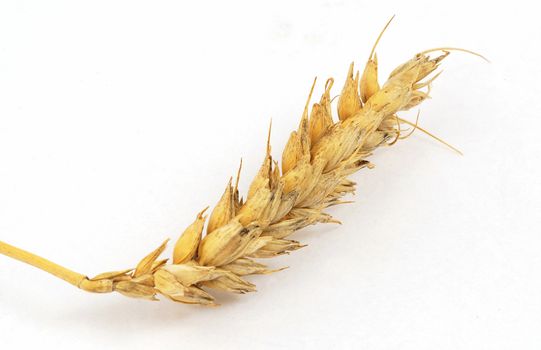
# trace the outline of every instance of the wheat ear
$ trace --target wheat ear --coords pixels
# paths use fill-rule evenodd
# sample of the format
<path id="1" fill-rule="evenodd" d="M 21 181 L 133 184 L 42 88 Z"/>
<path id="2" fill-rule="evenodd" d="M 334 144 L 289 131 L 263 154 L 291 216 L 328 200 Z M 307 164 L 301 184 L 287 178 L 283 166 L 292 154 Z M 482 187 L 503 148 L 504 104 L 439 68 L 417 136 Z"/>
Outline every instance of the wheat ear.
<path id="1" fill-rule="evenodd" d="M 334 121 L 331 112 L 331 89 L 335 80 L 328 78 L 322 98 L 309 109 L 315 82 L 312 86 L 297 130 L 293 131 L 283 151 L 280 164 L 272 158 L 269 139 L 262 165 L 252 182 L 245 200 L 239 196 L 237 185 L 240 172 L 234 185 L 230 179 L 223 194 L 211 213 L 203 236 L 206 221 L 205 210 L 201 211 L 176 242 L 171 263 L 159 259 L 166 246 L 166 241 L 140 261 L 135 268 L 103 273 L 91 278 L 72 271 L 33 254 L 0 241 L 0 253 L 42 269 L 86 291 L 100 293 L 118 292 L 129 297 L 157 300 L 156 295 L 161 294 L 174 301 L 189 304 L 215 305 L 215 299 L 208 291 L 213 289 L 237 293 L 255 292 L 255 285 L 244 279 L 246 275 L 276 272 L 254 259 L 274 257 L 304 247 L 299 242 L 287 238 L 296 231 L 314 223 L 339 222 L 323 211 L 328 207 L 343 203 L 341 197 L 354 192 L 356 184 L 347 177 L 353 173 L 372 164 L 365 159 L 377 148 L 395 143 L 400 137 L 401 123 L 417 126 L 398 117 L 396 113 L 415 107 L 429 97 L 430 85 L 437 75 L 431 75 L 449 53 L 449 49 L 440 49 L 440 55 L 433 58 L 429 57 L 430 50 L 418 54 L 392 71 L 388 79 L 382 86 L 378 83 L 376 54 L 373 48 L 362 75 L 350 65 L 342 91 L 338 100 L 338 121 Z"/>

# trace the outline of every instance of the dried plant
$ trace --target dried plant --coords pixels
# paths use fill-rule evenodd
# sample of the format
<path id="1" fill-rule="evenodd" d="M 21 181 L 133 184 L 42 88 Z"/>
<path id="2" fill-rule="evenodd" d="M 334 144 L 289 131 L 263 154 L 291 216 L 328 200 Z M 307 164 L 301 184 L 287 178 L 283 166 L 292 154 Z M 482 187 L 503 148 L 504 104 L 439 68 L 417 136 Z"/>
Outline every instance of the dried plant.
<path id="1" fill-rule="evenodd" d="M 372 168 L 371 164 L 367 159 L 377 148 L 390 145 L 407 136 L 401 136 L 401 124 L 407 124 L 423 131 L 418 125 L 399 118 L 398 113 L 415 107 L 429 97 L 430 85 L 439 74 L 433 74 L 441 63 L 454 48 L 441 48 L 421 52 L 392 71 L 384 85 L 378 84 L 377 61 L 375 50 L 380 34 L 361 75 L 350 65 L 344 86 L 338 99 L 337 107 L 338 121 L 334 120 L 331 111 L 331 89 L 335 80 L 328 79 L 319 102 L 309 106 L 315 82 L 312 87 L 297 129 L 291 133 L 281 157 L 281 165 L 272 158 L 269 139 L 261 168 L 251 183 L 245 200 L 239 195 L 238 184 L 240 169 L 235 183 L 230 179 L 223 194 L 208 217 L 205 236 L 206 209 L 197 214 L 194 221 L 176 241 L 171 264 L 159 259 L 166 246 L 166 241 L 140 261 L 135 268 L 103 273 L 91 278 L 77 273 L 13 246 L 0 241 L 0 253 L 38 267 L 86 291 L 98 293 L 118 292 L 129 297 L 156 300 L 159 293 L 173 301 L 190 304 L 215 305 L 215 299 L 209 292 L 214 289 L 236 293 L 255 292 L 255 285 L 244 278 L 248 275 L 276 272 L 255 259 L 275 257 L 303 247 L 301 243 L 289 238 L 292 233 L 309 225 L 320 223 L 339 222 L 324 211 L 328 207 L 343 203 L 342 197 L 354 192 L 356 184 L 347 177 L 363 168 Z M 441 52 L 435 57 L 429 57 L 433 52 Z"/>

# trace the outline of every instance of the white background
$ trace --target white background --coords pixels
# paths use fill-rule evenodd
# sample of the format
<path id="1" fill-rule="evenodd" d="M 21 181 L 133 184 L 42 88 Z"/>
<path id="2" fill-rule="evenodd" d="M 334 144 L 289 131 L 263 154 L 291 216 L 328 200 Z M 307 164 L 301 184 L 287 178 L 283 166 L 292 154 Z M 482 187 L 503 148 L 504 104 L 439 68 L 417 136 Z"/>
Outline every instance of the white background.
<path id="1" fill-rule="evenodd" d="M 274 275 L 253 277 L 259 292 L 238 297 L 219 294 L 221 308 L 210 308 L 129 299 L 119 295 L 90 295 L 24 264 L 0 256 L 0 341 L 3 349 L 41 348 L 46 349 L 334 348 L 373 349 L 541 349 L 541 168 L 540 26 L 537 11 L 525 2 L 511 1 L 506 8 L 493 2 L 427 1 L 329 1 L 256 3 L 231 1 L 205 3 L 193 1 L 1 1 L 0 6 L 0 239 L 37 253 L 88 275 L 132 266 L 166 237 L 176 238 L 201 209 L 216 202 L 242 156 L 245 164 L 241 186 L 244 191 L 262 160 L 268 123 L 272 117 L 274 156 L 279 156 L 289 133 L 297 125 L 313 76 L 319 75 L 318 99 L 327 76 L 336 77 L 336 95 L 352 59 L 362 68 L 377 33 L 392 14 L 398 15 L 378 47 L 381 77 L 420 50 L 445 45 L 467 47 L 485 54 L 493 63 L 455 52 L 444 62 L 444 72 L 434 85 L 431 99 L 422 105 L 421 125 L 465 151 L 462 158 L 420 133 L 392 147 L 381 150 L 371 159 L 377 166 L 353 177 L 359 184 L 356 203 L 331 210 L 343 226 L 314 226 L 295 235 L 310 246 L 269 263 L 292 268 Z M 415 111 L 402 115 L 414 120 Z"/>

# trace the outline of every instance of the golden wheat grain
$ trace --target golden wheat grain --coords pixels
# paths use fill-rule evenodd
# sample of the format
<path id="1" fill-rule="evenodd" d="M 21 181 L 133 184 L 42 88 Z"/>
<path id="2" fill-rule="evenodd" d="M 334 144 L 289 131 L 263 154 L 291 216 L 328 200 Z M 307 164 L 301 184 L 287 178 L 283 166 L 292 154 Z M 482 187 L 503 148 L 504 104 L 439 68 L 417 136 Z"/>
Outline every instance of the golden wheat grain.
<path id="1" fill-rule="evenodd" d="M 437 76 L 429 77 L 453 48 L 443 48 L 421 52 L 394 70 L 382 87 L 378 81 L 375 47 L 380 38 L 380 33 L 362 73 L 354 72 L 353 62 L 349 68 L 338 102 L 338 121 L 334 121 L 331 110 L 331 89 L 335 80 L 328 79 L 319 102 L 309 106 L 315 83 L 312 86 L 297 130 L 293 131 L 282 153 L 281 166 L 271 156 L 270 137 L 261 167 L 250 185 L 246 200 L 239 196 L 238 187 L 239 172 L 235 186 L 230 178 L 223 194 L 210 215 L 205 237 L 203 233 L 206 217 L 203 210 L 176 241 L 171 264 L 159 259 L 166 246 L 167 241 L 146 256 L 132 269 L 102 273 L 92 278 L 79 274 L 19 248 L 0 242 L 0 253 L 33 265 L 89 292 L 106 293 L 115 291 L 129 297 L 156 300 L 156 294 L 161 294 L 173 301 L 190 304 L 215 305 L 215 298 L 207 291 L 213 289 L 237 293 L 253 292 L 256 286 L 243 278 L 247 275 L 276 272 L 254 259 L 274 257 L 304 247 L 301 243 L 288 238 L 292 233 L 309 225 L 338 221 L 323 211 L 328 207 L 342 203 L 341 197 L 354 192 L 356 184 L 347 177 L 353 173 L 371 165 L 366 159 L 377 148 L 394 143 L 399 139 L 401 123 L 409 124 L 421 130 L 417 125 L 398 117 L 397 113 L 416 106 L 428 98 L 431 83 Z M 432 58 L 428 55 L 439 50 L 441 55 Z"/>

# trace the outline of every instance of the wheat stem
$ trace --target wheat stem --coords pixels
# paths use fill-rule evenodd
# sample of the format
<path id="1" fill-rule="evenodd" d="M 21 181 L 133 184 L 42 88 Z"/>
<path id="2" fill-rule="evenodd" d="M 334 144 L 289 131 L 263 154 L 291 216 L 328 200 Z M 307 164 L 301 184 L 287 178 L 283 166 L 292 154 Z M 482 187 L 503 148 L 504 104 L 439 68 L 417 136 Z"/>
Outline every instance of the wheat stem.
<path id="1" fill-rule="evenodd" d="M 0 241 L 0 253 L 11 258 L 15 259 L 33 266 L 67 282 L 76 287 L 88 292 L 99 293 L 109 293 L 114 290 L 112 280 L 105 279 L 95 280 L 88 279 L 88 277 L 37 255 L 22 249 Z"/>
<path id="2" fill-rule="evenodd" d="M 20 261 L 26 263 L 51 274 L 79 288 L 81 284 L 87 277 L 83 275 L 48 260 L 37 255 L 16 247 L 8 244 L 0 240 L 0 253 L 7 256 Z"/>

